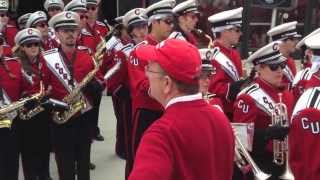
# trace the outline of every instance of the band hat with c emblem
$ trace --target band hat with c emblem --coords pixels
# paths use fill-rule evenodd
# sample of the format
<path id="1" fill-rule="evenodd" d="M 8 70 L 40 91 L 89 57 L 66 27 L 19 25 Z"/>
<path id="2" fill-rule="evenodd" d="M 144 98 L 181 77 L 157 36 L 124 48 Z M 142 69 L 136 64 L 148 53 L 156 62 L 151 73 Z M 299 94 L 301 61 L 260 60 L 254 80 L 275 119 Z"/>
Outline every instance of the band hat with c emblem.
<path id="1" fill-rule="evenodd" d="M 96 0 L 87 0 L 87 5 L 97 5 L 98 3 L 98 1 Z"/>
<path id="2" fill-rule="evenodd" d="M 70 11 L 64 11 L 57 14 L 50 19 L 48 23 L 50 27 L 54 28 L 55 29 L 61 28 L 66 29 L 74 29 L 79 28 L 80 20 L 80 18 L 78 14 L 74 12 Z"/>
<path id="3" fill-rule="evenodd" d="M 34 27 L 37 23 L 45 21 L 46 23 L 47 21 L 47 14 L 46 16 L 45 12 L 41 11 L 37 11 L 33 13 L 32 13 L 27 21 L 26 26 L 27 28 Z"/>
<path id="4" fill-rule="evenodd" d="M 208 17 L 208 21 L 212 24 L 212 29 L 211 29 L 213 33 L 220 32 L 224 31 L 224 30 L 233 28 L 234 27 L 241 27 L 242 23 L 242 16 L 243 8 L 241 7 L 238 8 L 221 12 Z"/>
<path id="5" fill-rule="evenodd" d="M 182 2 L 177 5 L 173 8 L 173 13 L 177 14 L 178 15 L 182 15 L 186 13 L 192 12 L 197 13 L 199 13 L 198 8 L 198 3 L 194 0 L 188 0 L 183 2 Z"/>
<path id="6" fill-rule="evenodd" d="M 145 9 L 141 8 L 136 8 L 134 9 L 133 9 L 126 13 L 123 17 L 123 22 L 124 26 L 129 27 L 131 25 L 133 25 L 139 23 L 143 23 L 147 24 L 147 16 L 145 15 L 146 11 Z"/>
<path id="7" fill-rule="evenodd" d="M 87 1 L 85 0 L 73 0 L 71 1 L 67 4 L 65 5 L 64 10 L 65 11 L 74 11 L 72 12 L 79 11 L 87 11 L 86 5 L 87 7 Z"/>
<path id="8" fill-rule="evenodd" d="M 32 13 L 27 13 L 23 15 L 18 18 L 17 21 L 19 28 L 22 29 L 26 28 L 26 24 L 29 18 Z"/>
<path id="9" fill-rule="evenodd" d="M 52 7 L 57 7 L 61 8 L 62 11 L 64 7 L 64 2 L 61 0 L 46 0 L 44 4 L 44 8 L 45 8 L 47 12 L 49 8 Z"/>
<path id="10" fill-rule="evenodd" d="M 257 51 L 250 55 L 246 62 L 248 63 L 252 63 L 253 65 L 264 64 L 277 64 L 286 61 L 286 58 L 279 52 L 281 41 L 275 41 L 268 44 L 257 50 Z"/>
<path id="11" fill-rule="evenodd" d="M 119 16 L 114 19 L 114 20 L 116 23 L 117 24 L 123 24 L 123 20 L 124 16 Z"/>
<path id="12" fill-rule="evenodd" d="M 296 48 L 298 49 L 305 45 L 305 43 L 306 39 L 307 39 L 319 33 L 320 33 L 320 28 L 319 28 L 315 30 L 309 34 L 297 43 Z"/>
<path id="13" fill-rule="evenodd" d="M 202 70 L 209 71 L 214 71 L 214 69 L 211 61 L 212 61 L 214 53 L 214 50 L 213 49 L 203 48 L 204 49 L 199 49 L 200 56 L 202 61 L 202 66 L 201 64 Z"/>
<path id="14" fill-rule="evenodd" d="M 8 11 L 9 7 L 9 2 L 6 0 L 0 0 L 0 11 Z"/>
<path id="15" fill-rule="evenodd" d="M 149 19 L 160 19 L 169 15 L 173 15 L 173 11 L 172 11 L 174 6 L 175 6 L 176 1 L 174 0 L 163 0 L 153 4 L 146 8 L 146 14 Z"/>
<path id="16" fill-rule="evenodd" d="M 305 41 L 305 45 L 309 48 L 313 50 L 320 50 L 320 33 L 316 33 L 318 34 L 315 34 L 309 38 L 308 37 Z"/>
<path id="17" fill-rule="evenodd" d="M 15 37 L 15 44 L 19 46 L 20 46 L 26 43 L 39 42 L 43 41 L 42 40 L 42 36 L 40 31 L 34 28 L 27 28 L 18 32 Z"/>
<path id="18" fill-rule="evenodd" d="M 191 44 L 186 41 L 177 39 L 168 39 L 161 42 L 155 46 L 151 45 L 142 45 L 138 47 L 135 52 L 139 60 L 146 62 L 154 62 L 158 63 L 165 72 L 171 77 L 177 80 L 187 84 L 197 84 L 201 71 L 201 60 L 199 52 L 197 48 Z"/>
<path id="19" fill-rule="evenodd" d="M 271 29 L 267 32 L 267 35 L 271 37 L 272 41 L 283 40 L 290 38 L 299 38 L 303 37 L 301 35 L 297 33 L 296 24 L 297 26 L 297 21 L 292 21 L 294 22 L 290 22 L 279 25 Z"/>

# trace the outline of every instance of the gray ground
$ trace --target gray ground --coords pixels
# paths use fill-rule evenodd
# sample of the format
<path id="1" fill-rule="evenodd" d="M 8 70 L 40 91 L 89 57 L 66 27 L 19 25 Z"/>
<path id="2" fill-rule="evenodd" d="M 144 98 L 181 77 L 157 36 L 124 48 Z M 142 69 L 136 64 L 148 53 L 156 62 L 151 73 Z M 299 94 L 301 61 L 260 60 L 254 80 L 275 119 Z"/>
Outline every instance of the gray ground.
<path id="1" fill-rule="evenodd" d="M 94 141 L 93 145 L 93 149 L 92 160 L 97 166 L 95 170 L 91 171 L 91 180 L 124 180 L 124 172 L 125 162 L 116 156 L 114 152 L 115 138 L 116 131 L 115 133 L 116 122 L 115 117 L 113 112 L 113 108 L 111 98 L 104 96 L 102 100 L 100 111 L 100 117 L 99 121 L 100 127 L 102 133 L 105 138 L 105 141 L 101 142 Z M 57 168 L 52 153 L 51 158 L 52 156 L 50 166 L 51 175 L 54 180 L 58 180 Z M 20 168 L 19 180 L 24 180 L 21 167 Z"/>

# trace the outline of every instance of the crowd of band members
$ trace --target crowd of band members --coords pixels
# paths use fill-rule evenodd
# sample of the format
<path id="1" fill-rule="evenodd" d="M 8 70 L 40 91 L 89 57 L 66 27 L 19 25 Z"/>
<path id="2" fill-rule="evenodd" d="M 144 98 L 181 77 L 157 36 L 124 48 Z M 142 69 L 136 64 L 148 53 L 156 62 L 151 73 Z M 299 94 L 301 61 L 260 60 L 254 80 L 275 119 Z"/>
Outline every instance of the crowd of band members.
<path id="1" fill-rule="evenodd" d="M 106 49 L 100 69 L 95 76 L 82 91 L 89 106 L 63 125 L 54 123 L 51 118 L 53 108 L 49 107 L 28 120 L 23 120 L 16 114 L 11 128 L 0 128 L 1 140 L 5 145 L 0 151 L 0 179 L 18 180 L 19 158 L 21 154 L 24 179 L 50 179 L 49 166 L 50 151 L 54 151 L 60 180 L 68 180 L 76 178 L 83 180 L 90 180 L 90 160 L 91 144 L 94 139 L 103 140 L 98 127 L 98 117 L 103 90 L 107 88 L 107 94 L 111 96 L 117 121 L 117 128 L 115 152 L 119 157 L 126 159 L 125 179 L 143 179 L 253 179 L 253 172 L 243 172 L 234 165 L 234 134 L 230 122 L 254 123 L 253 148 L 251 155 L 262 171 L 272 175 L 271 179 L 277 179 L 285 167 L 277 165 L 273 162 L 272 140 L 282 140 L 288 136 L 290 156 L 289 163 L 296 180 L 309 179 L 316 179 L 320 176 L 317 170 L 320 166 L 312 151 L 317 152 L 317 137 L 319 133 L 318 86 L 320 54 L 320 35 L 318 29 L 303 39 L 297 32 L 296 27 L 297 22 L 289 22 L 275 27 L 266 32 L 272 41 L 249 56 L 246 62 L 252 65 L 252 69 L 248 77 L 244 74 L 240 55 L 236 49 L 241 37 L 242 7 L 214 14 L 208 18 L 214 40 L 209 49 L 197 49 L 199 32 L 196 28 L 200 15 L 195 1 L 189 0 L 176 5 L 174 0 L 163 0 L 146 8 L 136 8 L 129 11 L 119 18 L 111 33 L 109 27 L 96 20 L 99 2 L 95 0 L 72 0 L 66 5 L 60 0 L 45 0 L 44 7 L 47 12 L 38 11 L 26 14 L 18 18 L 16 27 L 8 17 L 8 1 L 1 0 L 0 7 L 1 34 L 0 43 L 0 88 L 1 105 L 10 103 L 39 92 L 42 84 L 45 90 L 43 101 L 52 98 L 62 101 L 96 65 L 92 58 L 101 40 L 106 39 Z M 280 102 L 286 105 L 290 127 L 283 127 L 278 124 L 271 124 L 271 115 L 275 104 Z M 291 54 L 297 48 L 304 49 L 308 60 L 307 66 L 298 72 Z M 33 101 L 25 103 L 23 111 L 27 112 L 39 105 Z"/>

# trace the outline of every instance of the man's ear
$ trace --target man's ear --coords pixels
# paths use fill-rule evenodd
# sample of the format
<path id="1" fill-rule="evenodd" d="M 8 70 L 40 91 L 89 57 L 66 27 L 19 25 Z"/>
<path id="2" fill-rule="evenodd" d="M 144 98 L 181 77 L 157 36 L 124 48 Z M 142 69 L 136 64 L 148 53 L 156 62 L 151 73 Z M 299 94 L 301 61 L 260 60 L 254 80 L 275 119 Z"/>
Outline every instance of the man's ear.
<path id="1" fill-rule="evenodd" d="M 163 87 L 164 85 L 164 93 L 167 94 L 172 90 L 173 86 L 173 81 L 170 77 L 166 75 L 167 76 L 162 77 L 164 78 L 163 84 L 164 82 Z"/>

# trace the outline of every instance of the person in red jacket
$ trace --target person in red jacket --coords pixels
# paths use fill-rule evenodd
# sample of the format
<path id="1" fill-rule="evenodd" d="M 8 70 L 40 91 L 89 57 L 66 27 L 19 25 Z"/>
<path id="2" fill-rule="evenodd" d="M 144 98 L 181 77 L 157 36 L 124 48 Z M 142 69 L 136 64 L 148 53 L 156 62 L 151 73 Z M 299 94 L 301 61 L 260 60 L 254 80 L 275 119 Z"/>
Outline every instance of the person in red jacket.
<path id="1" fill-rule="evenodd" d="M 49 16 L 49 19 L 55 15 L 63 11 L 64 6 L 64 2 L 61 0 L 45 0 L 44 5 L 44 7 L 47 12 Z"/>
<path id="2" fill-rule="evenodd" d="M 145 180 L 149 179 L 158 180 L 180 180 L 185 179 L 196 180 L 200 179 L 221 180 L 231 180 L 234 154 L 234 137 L 232 129 L 226 116 L 219 110 L 210 106 L 207 102 L 202 99 L 202 95 L 199 91 L 199 77 L 201 70 L 201 61 L 198 49 L 186 41 L 174 39 L 168 39 L 155 46 L 149 45 L 138 47 L 135 54 L 141 59 L 149 62 L 145 69 L 146 74 L 150 83 L 150 95 L 158 101 L 165 109 L 163 116 L 151 125 L 146 131 L 142 139 L 137 152 L 133 170 L 129 177 L 129 180 Z"/>
<path id="3" fill-rule="evenodd" d="M 27 21 L 26 26 L 26 28 L 34 28 L 38 29 L 41 33 L 42 37 L 42 46 L 44 50 L 49 50 L 55 48 L 59 46 L 58 42 L 51 36 L 49 34 L 49 30 L 47 22 L 47 17 L 44 11 L 37 11 L 33 13 L 32 13 Z"/>
<path id="4" fill-rule="evenodd" d="M 174 7 L 173 11 L 176 17 L 176 24 L 175 31 L 170 34 L 169 38 L 172 38 L 185 40 L 191 43 L 196 46 L 198 44 L 197 40 L 192 33 L 193 29 L 194 31 L 199 20 L 199 14 L 197 2 L 194 0 L 189 0 L 179 4 Z"/>
<path id="5" fill-rule="evenodd" d="M 1 114 L 0 124 L 2 124 L 3 120 L 12 120 L 11 128 L 9 128 L 3 124 L 3 126 L 0 126 L 0 139 L 1 143 L 0 154 L 0 179 L 18 180 L 19 158 L 19 140 L 19 131 L 17 125 L 17 113 L 18 112 L 14 111 L 10 113 L 5 115 Z M 0 39 L 0 77 L 0 110 L 6 105 L 19 100 L 22 96 L 23 91 L 26 83 L 22 75 L 22 70 L 21 65 L 16 58 L 8 57 L 3 54 L 4 52 L 3 44 L 5 43 L 5 39 L 2 36 Z M 7 118 L 2 119 L 6 116 Z"/>
<path id="6" fill-rule="evenodd" d="M 49 167 L 50 145 L 49 116 L 48 112 L 42 111 L 34 116 L 26 119 L 24 118 L 19 122 L 20 134 L 20 148 L 24 177 L 27 179 L 41 179 L 46 180 L 49 176 Z M 22 71 L 23 77 L 28 84 L 27 85 L 23 92 L 24 96 L 29 96 L 40 91 L 40 81 L 44 81 L 43 78 L 46 73 L 47 75 L 47 69 L 44 60 L 41 56 L 40 48 L 42 39 L 41 36 L 41 32 L 33 28 L 27 28 L 18 32 L 15 38 L 15 44 L 19 47 L 14 53 L 16 57 L 18 57 L 22 65 Z M 33 109 L 31 102 L 21 113 L 27 114 L 29 110 Z"/>
<path id="7" fill-rule="evenodd" d="M 145 74 L 144 69 L 147 63 L 143 61 L 136 57 L 135 50 L 133 50 L 130 55 L 128 62 L 128 72 L 130 92 L 132 100 L 132 130 L 131 151 L 128 155 L 127 163 L 126 168 L 126 176 L 128 176 L 132 168 L 133 163 L 136 151 L 143 133 L 153 122 L 161 116 L 163 111 L 163 107 L 156 100 L 149 96 L 149 83 Z M 172 30 L 173 26 L 173 18 L 172 9 L 175 3 L 175 0 L 162 0 L 146 8 L 146 14 L 148 17 L 148 24 L 151 30 L 144 41 L 138 44 L 135 49 L 146 44 L 155 45 L 168 37 Z M 162 11 L 158 11 L 159 8 Z"/>
<path id="8" fill-rule="evenodd" d="M 208 18 L 209 21 L 212 25 L 212 31 L 215 37 L 214 47 L 216 51 L 212 61 L 213 65 L 216 69 L 216 73 L 214 75 L 210 84 L 209 91 L 211 93 L 216 94 L 216 97 L 220 98 L 223 105 L 223 109 L 229 118 L 232 119 L 232 106 L 234 101 L 242 86 L 245 82 L 245 80 L 240 80 L 243 74 L 240 54 L 234 48 L 239 42 L 241 34 L 240 28 L 242 23 L 242 14 L 243 8 L 241 7 L 239 8 L 221 12 L 213 15 Z"/>
<path id="9" fill-rule="evenodd" d="M 14 44 L 14 39 L 16 34 L 18 30 L 15 26 L 8 23 L 10 19 L 8 15 L 8 12 L 9 4 L 7 0 L 1 0 L 0 3 L 0 19 L 1 25 L 0 29 L 1 33 L 3 33 L 5 38 L 5 42 L 12 47 L 16 44 Z"/>
<path id="10" fill-rule="evenodd" d="M 254 133 L 253 142 L 252 157 L 258 166 L 264 172 L 272 175 L 271 179 L 278 179 L 283 172 L 282 170 L 283 166 L 276 165 L 273 161 L 273 155 L 272 140 L 276 139 L 279 140 L 283 140 L 286 136 L 288 132 L 288 127 L 282 127 L 277 124 L 272 124 L 272 115 L 275 111 L 274 108 L 277 103 L 283 103 L 287 108 L 288 119 L 291 117 L 294 102 L 294 98 L 287 88 L 286 84 L 283 84 L 282 80 L 283 76 L 283 70 L 286 65 L 286 58 L 280 53 L 279 48 L 281 42 L 275 41 L 259 49 L 248 58 L 248 62 L 252 63 L 257 72 L 257 76 L 252 83 L 243 89 L 239 94 L 234 104 L 234 122 L 249 123 L 254 122 Z M 252 174 L 248 174 L 248 179 L 253 179 Z"/>
<path id="11" fill-rule="evenodd" d="M 284 70 L 284 82 L 288 84 L 289 84 L 289 88 L 291 88 L 293 80 L 297 72 L 296 67 L 294 60 L 291 56 L 292 53 L 296 50 L 296 46 L 298 42 L 301 37 L 301 35 L 297 33 L 297 29 L 296 28 L 297 23 L 295 20 L 294 22 L 290 22 L 282 24 L 278 26 L 274 27 L 267 32 L 268 36 L 271 37 L 272 41 L 282 41 L 281 45 L 280 46 L 280 51 L 283 55 L 283 56 L 287 58 L 287 65 L 285 69 Z"/>
<path id="12" fill-rule="evenodd" d="M 56 36 L 60 40 L 61 46 L 58 48 L 44 52 L 43 55 L 49 70 L 47 75 L 49 80 L 46 83 L 52 87 L 51 92 L 51 97 L 61 100 L 70 94 L 78 85 L 95 67 L 92 58 L 84 49 L 77 46 L 76 41 L 80 31 L 80 18 L 78 14 L 70 11 L 64 11 L 52 17 L 49 22 L 49 26 L 55 29 Z M 89 92 L 94 92 L 101 87 L 95 79 L 94 79 L 87 83 L 82 95 L 85 99 L 87 106 L 73 116 L 64 124 L 54 123 L 52 127 L 53 144 L 53 148 L 56 155 L 59 176 L 61 180 L 69 180 L 75 178 L 75 168 L 76 166 L 78 179 L 90 180 L 89 166 L 90 162 L 90 146 L 91 142 L 90 129 L 90 118 L 87 113 L 91 108 Z"/>
<path id="13" fill-rule="evenodd" d="M 320 177 L 320 173 L 318 170 L 320 166 L 319 159 L 315 156 L 314 157 L 312 152 L 318 152 L 319 148 L 319 135 L 320 131 L 319 127 L 320 109 L 318 101 L 319 101 L 320 87 L 320 72 L 319 68 L 320 52 L 320 44 L 319 42 L 320 36 L 319 34 L 306 39 L 305 43 L 312 52 L 313 72 L 312 79 L 308 81 L 308 87 L 305 92 L 301 95 L 294 108 L 291 123 L 291 127 L 289 135 L 289 151 L 290 159 L 289 163 L 296 180 L 319 179 Z M 317 68 L 313 67 L 317 63 Z"/>

